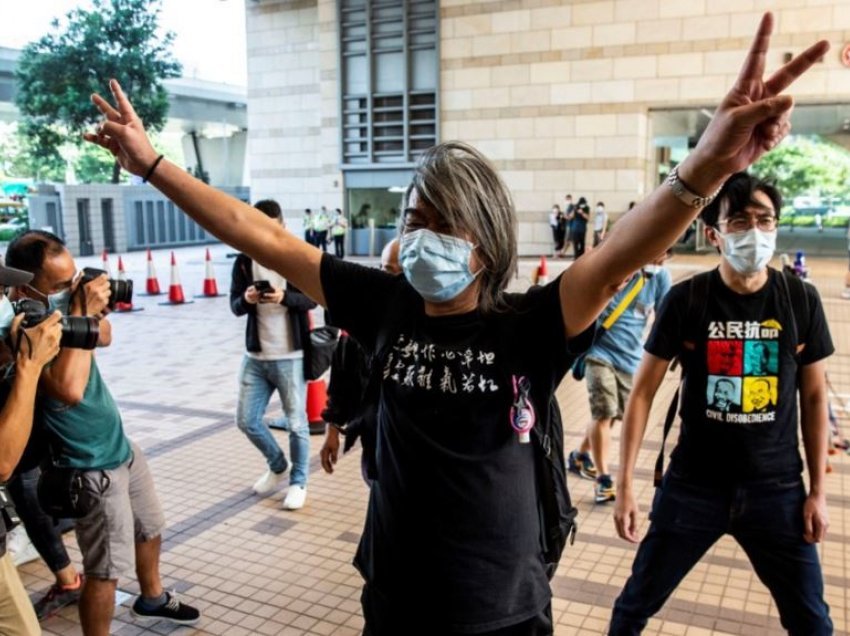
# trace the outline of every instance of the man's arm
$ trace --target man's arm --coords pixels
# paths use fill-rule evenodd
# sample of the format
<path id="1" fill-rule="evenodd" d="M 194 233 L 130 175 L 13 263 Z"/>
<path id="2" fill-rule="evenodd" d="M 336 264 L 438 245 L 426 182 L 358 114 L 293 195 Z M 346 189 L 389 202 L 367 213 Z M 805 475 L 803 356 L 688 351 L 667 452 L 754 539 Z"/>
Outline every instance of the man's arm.
<path id="1" fill-rule="evenodd" d="M 78 404 L 83 398 L 89 379 L 93 354 L 90 350 L 71 348 L 62 348 L 54 363 L 42 373 L 40 386 L 48 396 L 72 406 Z M 107 276 L 103 275 L 82 286 L 81 290 L 75 290 L 68 315 L 75 316 L 83 316 L 83 304 L 80 300 L 80 291 L 85 295 L 86 316 L 99 316 L 107 306 L 110 292 Z M 111 325 L 107 322 L 105 337 L 107 343 L 100 346 L 107 346 L 111 341 Z"/>
<path id="2" fill-rule="evenodd" d="M 669 365 L 669 361 L 646 352 L 636 373 L 633 388 L 626 406 L 622 428 L 620 447 L 620 464 L 617 479 L 619 491 L 614 512 L 615 526 L 620 537 L 636 544 L 639 540 L 637 531 L 639 510 L 633 490 L 633 474 L 640 446 L 644 436 L 652 404 Z"/>
<path id="3" fill-rule="evenodd" d="M 25 449 L 31 433 L 35 399 L 39 376 L 45 363 L 57 354 L 62 330 L 59 326 L 60 314 L 56 312 L 36 327 L 26 330 L 29 340 L 25 338 L 21 340 L 21 349 L 16 358 L 16 369 L 11 391 L 0 412 L 0 483 L 10 479 Z M 16 333 L 23 316 L 19 316 L 13 324 L 12 334 Z"/>
<path id="4" fill-rule="evenodd" d="M 825 361 L 821 360 L 814 363 L 802 366 L 800 377 L 800 410 L 802 434 L 810 483 L 808 496 L 804 508 L 804 539 L 811 544 L 823 541 L 829 524 L 824 483 L 826 472 L 828 445 L 828 422 L 827 391 L 825 373 Z"/>
<path id="5" fill-rule="evenodd" d="M 793 105 L 793 98 L 780 94 L 823 55 L 830 46 L 824 41 L 814 45 L 779 69 L 768 79 L 763 78 L 767 52 L 774 18 L 768 13 L 763 18 L 736 82 L 719 106 L 696 148 L 679 167 L 680 180 L 697 194 L 710 195 L 717 191 L 729 176 L 746 168 L 779 143 L 790 129 L 790 111 Z M 580 259 L 565 272 L 560 283 L 562 313 L 568 337 L 575 337 L 591 325 L 615 292 L 617 284 L 640 267 L 658 256 L 681 236 L 698 214 L 699 210 L 687 206 L 675 196 L 669 186 L 663 184 L 617 222 L 602 245 Z"/>
<path id="6" fill-rule="evenodd" d="M 253 281 L 248 280 L 245 264 L 245 259 L 240 255 L 235 258 L 233 266 L 230 290 L 230 304 L 232 313 L 238 317 L 246 314 L 249 310 L 249 304 L 245 298 L 245 292 Z"/>

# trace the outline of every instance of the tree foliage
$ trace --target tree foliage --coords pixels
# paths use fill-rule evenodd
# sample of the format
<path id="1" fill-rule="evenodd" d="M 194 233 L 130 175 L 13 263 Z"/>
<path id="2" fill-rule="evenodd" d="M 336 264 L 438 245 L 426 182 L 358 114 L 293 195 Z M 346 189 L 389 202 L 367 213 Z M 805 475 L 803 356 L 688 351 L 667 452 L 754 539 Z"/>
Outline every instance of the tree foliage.
<path id="1" fill-rule="evenodd" d="M 162 36 L 157 30 L 162 0 L 93 0 L 91 10 L 75 9 L 69 12 L 64 26 L 55 18 L 50 33 L 27 45 L 22 52 L 16 73 L 18 88 L 16 103 L 23 117 L 22 131 L 45 155 L 56 154 L 63 143 L 80 144 L 81 134 L 99 122 L 100 114 L 90 101 L 90 93 L 106 91 L 110 78 L 117 78 L 133 101 L 136 110 L 150 131 L 160 131 L 167 119 L 168 97 L 161 80 L 179 76 L 182 70 L 181 64 L 172 57 L 171 46 L 174 36 L 171 31 Z M 112 181 L 117 182 L 118 170 L 113 170 Z"/>
<path id="2" fill-rule="evenodd" d="M 776 149 L 766 155 L 751 168 L 754 175 L 773 180 L 779 188 L 785 199 L 791 201 L 794 197 L 807 195 L 812 196 L 845 198 L 850 192 L 850 153 L 841 147 L 817 136 L 808 137 L 796 136 L 789 139 Z"/>

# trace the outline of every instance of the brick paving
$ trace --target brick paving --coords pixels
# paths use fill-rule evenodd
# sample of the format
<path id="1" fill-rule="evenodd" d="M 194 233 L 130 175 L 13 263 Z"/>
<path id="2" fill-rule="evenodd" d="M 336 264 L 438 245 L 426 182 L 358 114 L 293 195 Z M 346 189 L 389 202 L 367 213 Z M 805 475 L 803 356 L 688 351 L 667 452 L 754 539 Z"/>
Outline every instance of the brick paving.
<path id="1" fill-rule="evenodd" d="M 295 513 L 280 511 L 280 496 L 261 500 L 250 494 L 250 486 L 264 469 L 264 461 L 235 426 L 236 377 L 244 346 L 244 320 L 231 316 L 227 298 L 197 299 L 190 306 L 159 306 L 161 298 L 137 297 L 135 305 L 144 311 L 114 316 L 114 344 L 97 355 L 103 374 L 122 409 L 126 430 L 147 452 L 168 521 L 162 560 L 164 582 L 203 610 L 204 616 L 198 628 L 178 628 L 159 623 L 145 626 L 134 623 L 125 604 L 116 609 L 114 634 L 358 635 L 362 626 L 359 605 L 360 576 L 350 564 L 363 522 L 367 496 L 356 451 L 341 459 L 333 476 L 324 475 L 317 462 L 322 437 L 312 437 L 308 506 Z M 722 539 L 683 582 L 663 611 L 650 624 L 645 634 L 781 634 L 776 608 L 739 547 L 730 539 Z M 610 507 L 594 505 L 591 482 L 571 478 L 570 487 L 581 514 L 579 539 L 567 551 L 553 583 L 556 634 L 603 634 L 613 601 L 628 574 L 635 549 L 615 536 Z M 835 470 L 828 478 L 831 524 L 829 538 L 821 547 L 828 599 L 838 634 L 848 630 L 848 569 L 850 565 L 850 462 L 845 454 L 830 457 Z M 842 258 L 809 263 L 824 302 L 838 353 L 828 361 L 829 374 L 839 392 L 850 398 L 850 302 L 839 299 L 846 263 Z M 647 443 L 638 460 L 637 495 L 644 511 L 652 500 L 652 473 L 664 411 L 672 396 L 676 377 L 669 374 L 653 409 Z M 557 391 L 564 415 L 567 449 L 577 444 L 589 416 L 584 386 L 568 378 Z M 200 293 L 203 274 L 203 249 L 188 248 L 177 251 L 186 297 Z M 53 578 L 40 560 L 20 567 L 24 583 L 33 595 L 44 592 Z M 75 606 L 42 623 L 46 634 L 81 634 Z M 676 256 L 670 267 L 676 279 L 711 265 L 714 257 Z M 227 292 L 232 261 L 225 246 L 216 246 L 212 249 L 220 291 Z M 136 252 L 123 259 L 139 291 L 144 286 L 145 256 Z M 523 259 L 515 287 L 527 287 L 535 261 Z M 168 287 L 167 252 L 155 254 L 161 287 Z M 65 538 L 74 563 L 81 563 L 72 533 Z M 118 587 L 129 592 L 138 591 L 134 579 L 122 579 Z M 552 276 L 566 264 L 550 261 Z M 80 259 L 81 264 L 97 264 L 96 259 Z M 850 433 L 849 413 L 842 420 Z M 281 408 L 273 399 L 270 412 Z"/>

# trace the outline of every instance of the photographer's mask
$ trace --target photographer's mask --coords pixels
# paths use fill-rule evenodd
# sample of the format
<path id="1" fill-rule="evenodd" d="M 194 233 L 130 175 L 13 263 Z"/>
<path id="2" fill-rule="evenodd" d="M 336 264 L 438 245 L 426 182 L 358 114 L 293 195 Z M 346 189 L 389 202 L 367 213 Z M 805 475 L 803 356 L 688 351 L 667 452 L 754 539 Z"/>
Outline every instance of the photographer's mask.
<path id="1" fill-rule="evenodd" d="M 48 308 L 50 312 L 58 310 L 63 315 L 68 315 L 70 308 L 70 304 L 73 293 L 71 287 L 66 288 L 51 294 L 45 294 L 27 283 L 26 287 L 29 292 L 33 292 Z"/>
<path id="2" fill-rule="evenodd" d="M 464 239 L 444 234 L 440 234 L 427 229 L 420 229 L 404 234 L 401 238 L 399 259 L 406 279 L 427 302 L 439 303 L 451 301 L 465 290 L 482 270 L 473 274 L 470 270 L 469 263 L 470 257 L 475 245 Z"/>

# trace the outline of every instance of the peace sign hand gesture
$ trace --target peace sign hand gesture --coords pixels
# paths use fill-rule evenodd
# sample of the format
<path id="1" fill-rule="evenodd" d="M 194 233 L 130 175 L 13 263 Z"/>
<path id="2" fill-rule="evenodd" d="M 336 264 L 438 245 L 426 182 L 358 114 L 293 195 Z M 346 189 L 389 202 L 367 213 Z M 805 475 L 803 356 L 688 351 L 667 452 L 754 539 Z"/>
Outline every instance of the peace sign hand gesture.
<path id="1" fill-rule="evenodd" d="M 110 151 L 122 168 L 135 175 L 142 176 L 149 170 L 158 157 L 147 136 L 143 123 L 136 113 L 117 81 L 113 78 L 110 82 L 110 89 L 117 105 L 117 109 L 97 93 L 90 98 L 104 116 L 105 120 L 98 128 L 97 133 L 86 133 L 83 138 Z"/>
<path id="2" fill-rule="evenodd" d="M 698 193 L 710 194 L 731 175 L 745 169 L 781 142 L 791 129 L 790 114 L 793 107 L 793 97 L 780 94 L 829 50 L 829 44 L 825 41 L 818 42 L 783 66 L 767 79 L 764 79 L 765 61 L 774 24 L 773 14 L 765 13 L 735 84 L 720 104 L 693 154 L 685 181 L 697 188 Z"/>

